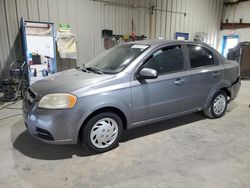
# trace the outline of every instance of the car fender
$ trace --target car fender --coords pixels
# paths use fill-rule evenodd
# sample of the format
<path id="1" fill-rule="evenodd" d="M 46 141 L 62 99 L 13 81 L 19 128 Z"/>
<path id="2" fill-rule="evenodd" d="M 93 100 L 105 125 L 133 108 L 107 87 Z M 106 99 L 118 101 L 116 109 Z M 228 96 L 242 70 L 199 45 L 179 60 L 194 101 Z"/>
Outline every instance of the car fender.
<path id="1" fill-rule="evenodd" d="M 95 97 L 94 98 L 94 102 L 86 98 L 85 102 L 82 104 L 85 104 L 85 109 L 83 112 L 82 116 L 76 129 L 77 133 L 77 135 L 85 120 L 94 112 L 100 109 L 108 107 L 111 107 L 119 109 L 125 116 L 127 121 L 127 125 L 131 124 L 131 104 L 127 104 L 118 97 L 111 95 L 103 94 L 101 94 Z M 92 98 L 93 100 L 93 97 L 91 97 Z M 81 106 L 80 108 L 82 108 Z"/>
<path id="2" fill-rule="evenodd" d="M 205 104 L 205 108 L 208 107 L 215 94 L 223 88 L 227 88 L 231 86 L 231 83 L 229 81 L 225 80 L 222 80 L 218 82 L 213 88 L 209 94 Z M 231 91 L 229 90 L 228 90 L 229 92 Z"/>

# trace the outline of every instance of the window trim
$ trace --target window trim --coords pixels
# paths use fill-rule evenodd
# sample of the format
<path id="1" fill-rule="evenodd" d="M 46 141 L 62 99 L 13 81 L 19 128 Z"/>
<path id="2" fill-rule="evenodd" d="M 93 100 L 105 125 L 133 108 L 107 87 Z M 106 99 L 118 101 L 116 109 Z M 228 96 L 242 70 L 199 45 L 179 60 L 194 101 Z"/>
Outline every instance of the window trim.
<path id="1" fill-rule="evenodd" d="M 208 67 L 218 66 L 220 65 L 217 55 L 211 50 L 207 47 L 200 44 L 184 44 L 183 47 L 186 52 L 188 67 L 187 65 L 187 70 L 191 70 L 202 69 Z M 188 46 L 198 46 L 203 48 L 209 51 L 213 56 L 214 64 L 210 65 L 206 65 L 197 67 L 191 67 L 190 55 L 189 53 Z"/>
<path id="2" fill-rule="evenodd" d="M 170 47 L 175 46 L 180 46 L 180 48 L 183 54 L 183 69 L 175 71 L 168 72 L 164 73 L 158 74 L 158 76 L 169 75 L 167 74 L 172 74 L 185 71 L 188 70 L 188 62 L 186 58 L 186 53 L 185 48 L 183 44 L 180 44 L 176 43 L 178 44 L 173 44 L 163 45 L 158 47 L 154 49 L 150 52 L 141 60 L 140 64 L 134 74 L 134 79 L 137 80 L 136 76 L 137 76 L 139 72 L 142 68 L 145 63 L 149 60 L 148 58 L 153 55 L 153 54 L 159 50 L 161 50 L 161 49 Z"/>

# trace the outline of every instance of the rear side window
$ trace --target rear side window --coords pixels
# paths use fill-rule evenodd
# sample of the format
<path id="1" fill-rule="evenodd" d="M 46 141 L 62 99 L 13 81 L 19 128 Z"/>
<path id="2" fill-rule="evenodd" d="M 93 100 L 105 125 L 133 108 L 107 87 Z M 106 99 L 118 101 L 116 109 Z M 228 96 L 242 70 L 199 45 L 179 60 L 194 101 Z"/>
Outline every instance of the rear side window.
<path id="1" fill-rule="evenodd" d="M 184 66 L 184 59 L 182 51 L 180 47 L 181 46 L 170 46 L 172 47 L 163 48 L 153 53 L 152 55 L 144 65 L 143 67 L 146 68 L 151 68 L 157 70 L 158 74 L 164 74 L 177 71 L 182 70 Z"/>
<path id="2" fill-rule="evenodd" d="M 213 58 L 213 53 L 207 49 L 203 47 L 195 45 L 187 45 L 187 46 L 189 53 L 191 67 L 193 68 L 207 66 L 215 64 L 214 57 Z"/>

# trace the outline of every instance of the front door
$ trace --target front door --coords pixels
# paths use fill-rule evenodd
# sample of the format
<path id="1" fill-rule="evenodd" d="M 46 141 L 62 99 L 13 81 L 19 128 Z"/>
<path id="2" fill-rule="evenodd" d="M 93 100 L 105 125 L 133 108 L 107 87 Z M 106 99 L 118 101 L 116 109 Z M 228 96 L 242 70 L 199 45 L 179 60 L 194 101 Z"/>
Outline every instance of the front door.
<path id="1" fill-rule="evenodd" d="M 182 48 L 182 46 L 174 45 L 176 46 L 170 46 L 156 50 L 144 63 L 141 68 L 151 68 L 157 70 L 159 75 L 157 79 L 137 80 L 132 81 L 132 101 L 133 119 L 133 123 L 136 124 L 146 120 L 150 120 L 177 113 L 185 111 L 189 109 L 188 103 L 186 92 L 188 89 L 189 78 L 185 70 L 185 60 Z"/>

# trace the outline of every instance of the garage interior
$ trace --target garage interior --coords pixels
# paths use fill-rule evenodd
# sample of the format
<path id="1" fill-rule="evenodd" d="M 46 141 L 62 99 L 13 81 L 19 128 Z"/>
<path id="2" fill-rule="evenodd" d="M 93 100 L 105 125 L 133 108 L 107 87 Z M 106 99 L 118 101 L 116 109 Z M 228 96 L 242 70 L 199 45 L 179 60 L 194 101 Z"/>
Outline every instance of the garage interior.
<path id="1" fill-rule="evenodd" d="M 125 187 L 193 187 L 243 188 L 250 187 L 250 78 L 250 0 L 96 0 L 0 0 L 0 82 L 0 116 L 0 166 L 2 170 L 0 174 L 0 187 Z M 214 48 L 227 59 L 237 61 L 241 68 L 241 87 L 237 98 L 229 104 L 226 115 L 216 120 L 207 118 L 200 112 L 182 116 L 124 131 L 118 147 L 108 152 L 100 154 L 93 154 L 85 150 L 79 145 L 52 145 L 44 143 L 30 136 L 26 129 L 22 115 L 22 101 L 20 87 L 28 87 L 26 82 L 9 82 L 10 77 L 19 76 L 14 73 L 13 64 L 32 62 L 29 77 L 23 76 L 24 80 L 30 79 L 31 83 L 55 73 L 81 66 L 102 52 L 112 47 L 123 43 L 147 39 L 187 40 L 206 43 Z M 70 49 L 64 46 L 70 43 Z M 12 88 L 7 93 L 5 88 Z M 29 40 L 31 45 L 25 45 Z"/>

